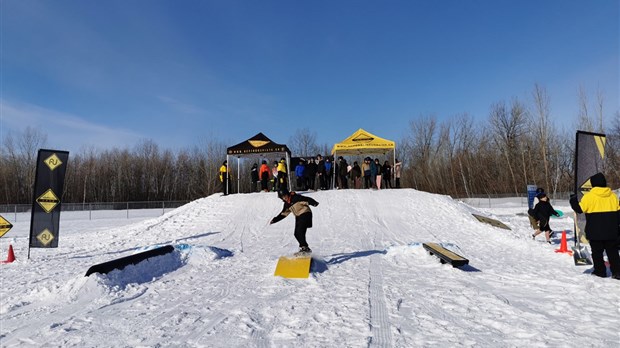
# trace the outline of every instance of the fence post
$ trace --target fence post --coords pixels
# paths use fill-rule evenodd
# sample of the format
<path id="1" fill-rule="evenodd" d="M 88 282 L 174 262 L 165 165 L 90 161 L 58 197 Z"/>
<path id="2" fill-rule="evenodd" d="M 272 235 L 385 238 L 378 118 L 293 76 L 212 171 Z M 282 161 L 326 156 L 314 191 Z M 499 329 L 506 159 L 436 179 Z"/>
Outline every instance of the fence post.
<path id="1" fill-rule="evenodd" d="M 14 207 L 14 221 L 17 221 L 17 203 Z"/>
<path id="2" fill-rule="evenodd" d="M 129 219 L 129 202 L 126 202 L 127 210 L 126 209 L 127 213 L 127 219 Z"/>
<path id="3" fill-rule="evenodd" d="M 165 203 L 166 202 L 162 201 L 162 215 L 166 214 L 165 213 Z"/>

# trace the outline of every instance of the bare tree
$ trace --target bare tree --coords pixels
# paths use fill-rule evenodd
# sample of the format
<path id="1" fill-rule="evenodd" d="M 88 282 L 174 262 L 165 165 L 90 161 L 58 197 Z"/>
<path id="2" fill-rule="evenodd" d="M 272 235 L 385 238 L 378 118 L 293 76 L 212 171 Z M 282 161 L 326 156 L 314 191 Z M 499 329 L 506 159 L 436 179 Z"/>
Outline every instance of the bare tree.
<path id="1" fill-rule="evenodd" d="M 533 94 L 535 112 L 532 117 L 533 133 L 536 134 L 539 144 L 540 154 L 543 162 L 545 174 L 544 172 L 545 187 L 549 187 L 549 176 L 550 178 L 549 167 L 548 150 L 549 146 L 548 142 L 549 136 L 549 130 L 551 126 L 549 105 L 550 101 L 549 97 L 545 89 L 539 85 L 535 83 Z"/>
<path id="2" fill-rule="evenodd" d="M 578 91 L 579 105 L 579 109 L 577 129 L 590 132 L 594 132 L 594 124 L 589 113 L 588 102 L 588 98 L 585 90 L 583 86 L 580 86 Z"/>
<path id="3" fill-rule="evenodd" d="M 525 107 L 519 101 L 515 99 L 512 104 L 509 112 L 504 102 L 497 103 L 492 106 L 491 113 L 489 119 L 494 136 L 494 140 L 502 154 L 509 171 L 515 194 L 518 194 L 517 182 L 515 174 L 514 165 L 515 158 L 520 158 L 517 154 L 518 144 L 525 131 L 526 121 L 526 116 Z"/>
<path id="4" fill-rule="evenodd" d="M 307 128 L 302 129 L 298 129 L 293 136 L 289 138 L 289 141 L 288 145 L 292 152 L 294 154 L 298 156 L 313 156 L 321 151 L 316 142 L 317 137 L 316 132 L 311 131 Z"/>

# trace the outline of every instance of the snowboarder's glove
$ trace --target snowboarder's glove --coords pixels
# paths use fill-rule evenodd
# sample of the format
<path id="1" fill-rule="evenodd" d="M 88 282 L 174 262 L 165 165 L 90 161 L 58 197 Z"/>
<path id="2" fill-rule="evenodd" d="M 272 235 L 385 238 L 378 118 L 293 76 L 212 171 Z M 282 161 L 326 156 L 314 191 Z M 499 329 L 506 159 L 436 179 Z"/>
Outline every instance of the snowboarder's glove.
<path id="1" fill-rule="evenodd" d="M 319 205 L 319 203 L 317 202 L 311 205 L 315 207 Z"/>

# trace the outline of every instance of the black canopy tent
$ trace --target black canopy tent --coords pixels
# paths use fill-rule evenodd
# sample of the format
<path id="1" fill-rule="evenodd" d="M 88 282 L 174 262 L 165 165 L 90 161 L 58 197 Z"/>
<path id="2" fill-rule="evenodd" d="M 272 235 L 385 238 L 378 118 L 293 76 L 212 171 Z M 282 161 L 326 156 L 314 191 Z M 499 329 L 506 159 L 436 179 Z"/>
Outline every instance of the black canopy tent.
<path id="1" fill-rule="evenodd" d="M 250 138 L 242 142 L 227 148 L 227 163 L 230 156 L 237 156 L 237 179 L 238 191 L 239 193 L 240 165 L 239 159 L 243 156 L 253 156 L 268 153 L 282 153 L 286 159 L 287 169 L 287 185 L 290 190 L 290 161 L 291 153 L 286 145 L 275 143 L 261 132 Z"/>

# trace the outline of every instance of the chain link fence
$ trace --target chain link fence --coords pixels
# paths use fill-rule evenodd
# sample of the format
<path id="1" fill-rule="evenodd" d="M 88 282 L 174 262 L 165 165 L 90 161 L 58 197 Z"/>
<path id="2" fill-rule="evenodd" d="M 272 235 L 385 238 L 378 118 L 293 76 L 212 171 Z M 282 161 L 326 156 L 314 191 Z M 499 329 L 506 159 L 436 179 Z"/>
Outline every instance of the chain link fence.
<path id="1" fill-rule="evenodd" d="M 527 194 L 516 196 L 513 194 L 488 194 L 486 195 L 472 195 L 469 197 L 452 197 L 456 200 L 458 200 L 475 207 L 484 208 L 491 208 L 500 207 L 508 203 L 513 203 L 519 201 L 522 207 L 528 207 L 528 199 Z M 556 192 L 554 193 L 547 193 L 550 198 L 551 205 L 568 205 L 568 201 L 572 193 L 568 192 Z"/>
<path id="2" fill-rule="evenodd" d="M 72 219 L 84 219 L 121 218 L 153 217 L 162 215 L 168 211 L 175 209 L 187 203 L 187 201 L 150 201 L 146 202 L 119 202 L 97 203 L 62 203 L 60 211 L 64 212 L 63 219 L 67 218 Z M 28 219 L 29 221 L 32 208 L 32 204 L 2 204 L 0 207 L 0 214 L 6 218 L 13 218 L 13 221 Z"/>

